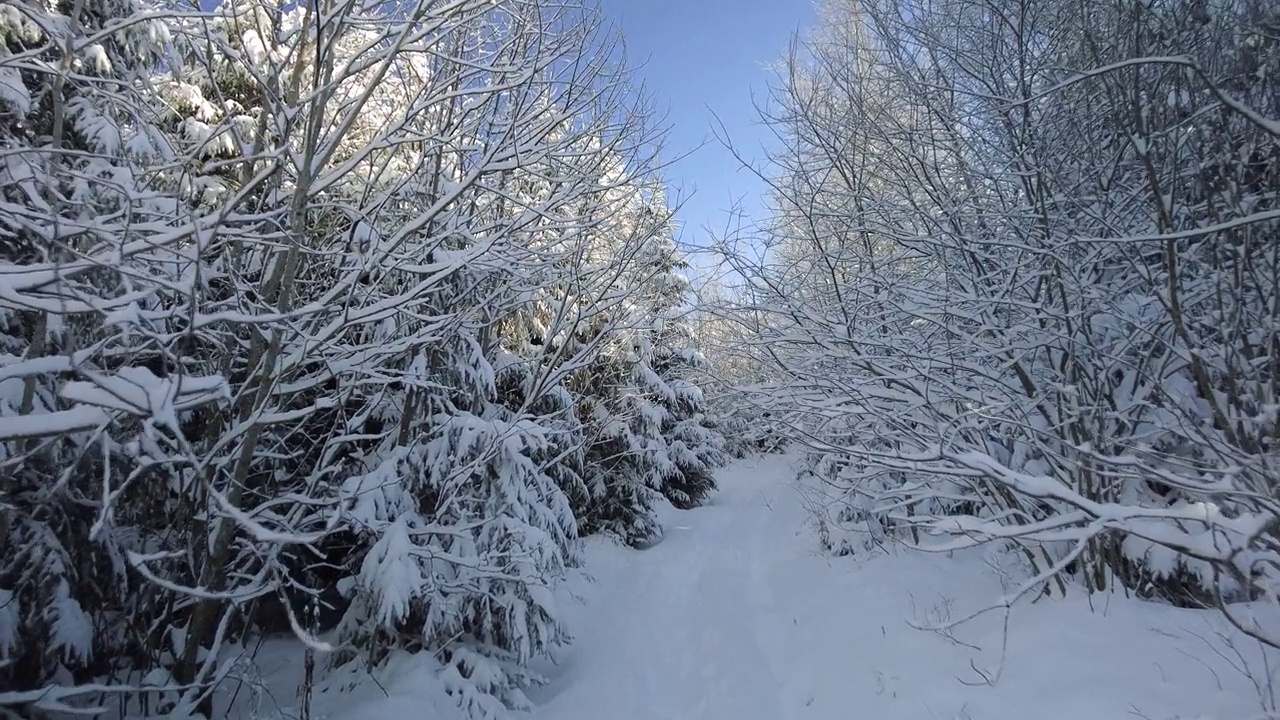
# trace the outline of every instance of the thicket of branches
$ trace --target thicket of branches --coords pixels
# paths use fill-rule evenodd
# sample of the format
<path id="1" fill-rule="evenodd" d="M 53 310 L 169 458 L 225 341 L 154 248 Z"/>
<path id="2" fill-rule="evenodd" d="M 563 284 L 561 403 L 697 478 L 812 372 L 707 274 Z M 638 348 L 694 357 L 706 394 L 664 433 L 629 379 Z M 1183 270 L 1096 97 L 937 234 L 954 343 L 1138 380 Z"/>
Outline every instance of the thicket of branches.
<path id="1" fill-rule="evenodd" d="M 701 362 L 683 313 L 687 288 L 660 175 L 656 133 L 591 10 L 536 0 L 318 0 L 300 4 L 229 0 L 210 10 L 119 0 L 9 3 L 0 8 L 0 714 L 23 717 L 106 705 L 123 714 L 218 714 L 214 690 L 234 668 L 232 649 L 265 632 L 292 630 L 335 663 L 378 663 L 396 649 L 436 653 L 451 691 L 476 717 L 523 705 L 529 661 L 567 639 L 549 601 L 555 581 L 577 558 L 579 534 L 605 531 L 639 545 L 659 531 L 652 509 L 660 495 L 688 507 L 710 493 L 721 445 L 694 379 Z"/>
<path id="2" fill-rule="evenodd" d="M 738 308 L 769 373 L 769 386 L 755 386 L 757 403 L 771 405 L 808 449 L 811 467 L 837 498 L 824 524 L 827 541 L 838 551 L 891 540 L 938 550 L 996 541 L 1019 547 L 1035 570 L 1024 591 L 1065 589 L 1072 581 L 1094 591 L 1117 588 L 1190 606 L 1219 605 L 1242 630 L 1275 646 L 1280 628 L 1258 620 L 1249 601 L 1279 601 L 1280 542 L 1280 333 L 1280 10 L 1258 0 L 940 0 L 827 0 L 817 30 L 788 57 L 766 119 L 778 132 L 781 147 L 770 159 L 775 214 L 763 230 L 723 249 L 744 284 Z"/>

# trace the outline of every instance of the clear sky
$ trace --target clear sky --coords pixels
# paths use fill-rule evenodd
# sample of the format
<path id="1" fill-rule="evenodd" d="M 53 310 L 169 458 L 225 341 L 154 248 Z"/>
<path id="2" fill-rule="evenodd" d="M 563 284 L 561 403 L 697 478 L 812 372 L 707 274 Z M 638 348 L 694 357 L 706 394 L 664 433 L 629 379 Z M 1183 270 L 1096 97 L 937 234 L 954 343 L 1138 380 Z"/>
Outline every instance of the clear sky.
<path id="1" fill-rule="evenodd" d="M 791 35 L 811 22 L 812 0 L 599 0 L 608 21 L 619 26 L 625 38 L 629 61 L 645 84 L 660 114 L 665 113 L 669 130 L 667 155 L 674 157 L 707 143 L 668 171 L 672 184 L 690 196 L 681 208 L 682 241 L 693 246 L 706 244 L 705 225 L 722 232 L 728 218 L 725 211 L 739 198 L 746 211 L 759 215 L 763 184 L 736 162 L 711 133 L 717 115 L 733 141 L 750 156 L 759 156 L 761 144 L 769 139 L 769 130 L 759 126 L 752 94 L 763 103 L 773 73 L 765 65 L 775 65 L 785 54 Z"/>

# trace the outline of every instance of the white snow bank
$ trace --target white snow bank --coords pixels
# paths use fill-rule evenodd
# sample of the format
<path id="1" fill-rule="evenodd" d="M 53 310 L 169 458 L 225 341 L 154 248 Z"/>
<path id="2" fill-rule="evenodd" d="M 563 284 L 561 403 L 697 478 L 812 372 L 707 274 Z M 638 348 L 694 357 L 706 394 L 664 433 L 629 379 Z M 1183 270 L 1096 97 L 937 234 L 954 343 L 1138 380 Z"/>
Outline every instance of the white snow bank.
<path id="1" fill-rule="evenodd" d="M 317 682 L 311 697 L 311 720 L 415 720 L 420 717 L 435 720 L 462 720 L 458 704 L 450 697 L 439 677 L 441 665 L 428 654 L 411 655 L 402 653 L 396 655 L 371 675 L 351 665 L 330 673 L 324 670 L 325 658 L 319 655 L 315 657 Z M 304 676 L 304 646 L 294 639 L 277 639 L 264 644 L 251 665 L 244 663 L 231 673 L 232 680 L 219 689 L 217 713 L 226 708 L 227 720 L 299 720 L 301 707 L 299 692 Z"/>

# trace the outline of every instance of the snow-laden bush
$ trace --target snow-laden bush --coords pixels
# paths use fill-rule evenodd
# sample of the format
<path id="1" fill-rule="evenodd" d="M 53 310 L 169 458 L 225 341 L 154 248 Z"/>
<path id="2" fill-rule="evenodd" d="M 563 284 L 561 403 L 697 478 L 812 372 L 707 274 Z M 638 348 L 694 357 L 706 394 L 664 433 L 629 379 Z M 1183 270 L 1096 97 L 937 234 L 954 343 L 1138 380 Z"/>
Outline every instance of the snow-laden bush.
<path id="1" fill-rule="evenodd" d="M 1000 3 L 983 0 L 888 4 L 872 0 L 833 0 L 822 7 L 824 21 L 790 59 L 767 118 L 787 141 L 774 153 L 772 215 L 752 245 L 723 248 L 745 286 L 737 316 L 769 359 L 772 396 L 796 440 L 817 456 L 813 467 L 832 488 L 837 515 L 872 538 L 939 550 L 986 542 L 1015 543 L 1035 570 L 1025 593 L 1077 583 L 1094 592 L 1118 589 L 1185 605 L 1218 604 L 1244 631 L 1275 645 L 1280 629 L 1255 623 L 1243 602 L 1275 597 L 1280 550 L 1275 541 L 1280 314 L 1273 296 L 1280 263 L 1274 240 L 1280 203 L 1278 48 L 1275 8 L 1254 2 L 1088 6 L 1044 0 L 1027 3 L 1012 20 Z"/>
<path id="2" fill-rule="evenodd" d="M 355 598 L 339 632 L 376 663 L 392 648 L 426 649 L 441 655 L 449 668 L 450 686 L 466 707 L 488 713 L 493 699 L 513 708 L 526 705 L 520 690 L 534 678 L 524 669 L 530 661 L 566 639 L 553 610 L 552 590 L 575 551 L 576 526 L 565 495 L 535 460 L 550 444 L 545 431 L 531 420 L 510 417 L 506 410 L 494 406 L 483 416 L 466 413 L 432 418 L 437 430 L 418 445 L 396 449 L 370 472 L 347 479 L 343 490 L 352 498 L 351 520 L 369 546 L 354 578 Z"/>

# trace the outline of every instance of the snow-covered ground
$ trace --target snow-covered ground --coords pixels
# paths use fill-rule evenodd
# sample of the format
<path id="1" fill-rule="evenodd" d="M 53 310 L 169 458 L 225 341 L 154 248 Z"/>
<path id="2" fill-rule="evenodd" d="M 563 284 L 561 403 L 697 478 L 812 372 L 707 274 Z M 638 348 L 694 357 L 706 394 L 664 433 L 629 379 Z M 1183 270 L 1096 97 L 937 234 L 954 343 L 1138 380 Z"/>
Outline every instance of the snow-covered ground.
<path id="1" fill-rule="evenodd" d="M 736 462 L 721 472 L 722 489 L 710 505 L 687 512 L 668 511 L 666 539 L 649 550 L 635 551 L 593 539 L 585 572 L 567 585 L 562 599 L 576 642 L 542 670 L 551 683 L 529 694 L 536 706 L 529 720 L 969 720 L 1101 720 L 1129 718 L 1160 720 L 1241 720 L 1265 717 L 1258 693 L 1242 668 L 1266 683 L 1260 649 L 1226 632 L 1225 623 L 1214 613 L 1182 610 L 1113 596 L 1086 597 L 1078 590 L 1066 599 L 1018 605 L 1008 617 L 993 612 L 952 630 L 948 636 L 916 628 L 963 616 L 997 599 L 1008 584 L 1007 558 L 987 550 L 949 556 L 902 552 L 833 559 L 820 553 L 800 492 L 791 482 L 790 458 L 771 457 Z M 318 698 L 316 716 L 346 720 L 452 717 L 429 661 L 403 658 L 372 684 L 333 703 Z"/>

